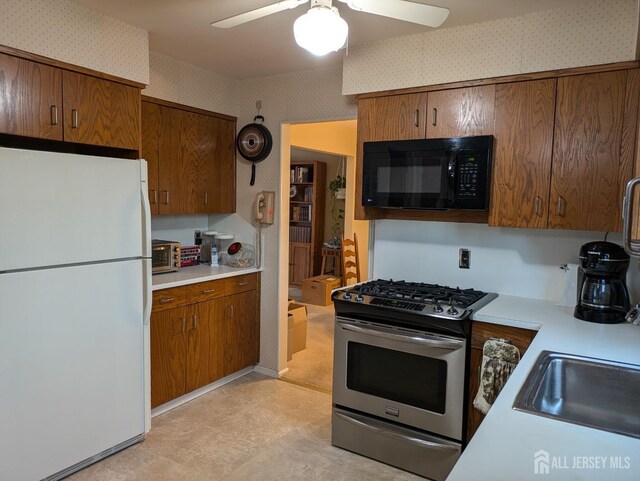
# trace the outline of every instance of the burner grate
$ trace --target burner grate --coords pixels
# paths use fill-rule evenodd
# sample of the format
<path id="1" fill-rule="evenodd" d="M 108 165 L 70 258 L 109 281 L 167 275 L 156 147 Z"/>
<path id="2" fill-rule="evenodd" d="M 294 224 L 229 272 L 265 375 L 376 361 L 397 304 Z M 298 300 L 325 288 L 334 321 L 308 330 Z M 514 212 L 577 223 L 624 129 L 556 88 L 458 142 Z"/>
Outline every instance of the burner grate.
<path id="1" fill-rule="evenodd" d="M 388 280 L 375 280 L 354 287 L 354 291 L 359 294 L 364 294 L 380 298 L 436 304 L 442 303 L 457 307 L 466 308 L 473 304 L 486 295 L 484 292 L 471 289 L 463 289 L 424 283 Z"/>

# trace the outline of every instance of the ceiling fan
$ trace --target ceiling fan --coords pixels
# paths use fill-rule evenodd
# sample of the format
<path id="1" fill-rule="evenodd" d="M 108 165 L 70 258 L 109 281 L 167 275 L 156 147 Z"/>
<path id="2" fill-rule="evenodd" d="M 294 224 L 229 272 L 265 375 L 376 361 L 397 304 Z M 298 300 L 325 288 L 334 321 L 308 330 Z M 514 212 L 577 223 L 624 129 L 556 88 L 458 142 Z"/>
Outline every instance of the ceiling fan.
<path id="1" fill-rule="evenodd" d="M 297 19 L 294 25 L 294 36 L 298 45 L 317 55 L 324 55 L 332 51 L 337 51 L 345 44 L 348 33 L 348 25 L 340 16 L 337 8 L 332 6 L 332 0 L 282 0 L 282 1 L 214 22 L 211 25 L 220 28 L 231 28 L 282 11 L 295 8 L 306 3 L 311 2 L 309 11 Z M 338 0 L 345 3 L 353 10 L 364 12 L 410 22 L 431 27 L 438 27 L 445 21 L 450 11 L 446 8 L 416 3 L 404 0 Z"/>

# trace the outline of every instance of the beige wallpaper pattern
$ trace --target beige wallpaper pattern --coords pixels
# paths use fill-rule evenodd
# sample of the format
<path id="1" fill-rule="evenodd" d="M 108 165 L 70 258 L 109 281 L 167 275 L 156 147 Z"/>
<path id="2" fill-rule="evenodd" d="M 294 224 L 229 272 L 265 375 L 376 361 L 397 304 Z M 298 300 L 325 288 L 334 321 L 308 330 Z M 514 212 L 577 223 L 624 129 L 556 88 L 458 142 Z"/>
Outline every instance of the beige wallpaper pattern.
<path id="1" fill-rule="evenodd" d="M 254 186 L 249 186 L 251 164 L 238 157 L 237 198 L 237 213 L 247 220 L 252 222 L 252 210 L 256 192 L 264 190 L 280 192 L 280 124 L 321 120 L 356 119 L 356 105 L 352 98 L 341 96 L 342 68 L 320 71 L 308 71 L 270 77 L 238 81 L 235 97 L 238 108 L 238 127 L 250 122 L 256 114 L 255 100 L 263 100 L 261 113 L 265 118 L 265 123 L 272 133 L 274 147 L 269 157 L 257 165 L 257 178 Z M 261 366 L 276 370 L 285 366 L 278 366 L 278 319 L 277 315 L 278 291 L 278 265 L 279 225 L 282 220 L 278 217 L 279 205 L 275 207 L 276 216 L 274 225 L 262 228 L 265 239 L 265 269 L 262 275 L 261 336 Z"/>
<path id="2" fill-rule="evenodd" d="M 151 50 L 149 54 L 150 74 L 149 86 L 142 92 L 145 95 L 230 115 L 236 115 L 237 105 L 233 97 L 235 80 L 220 74 L 209 71 Z"/>
<path id="3" fill-rule="evenodd" d="M 147 84 L 149 80 L 149 58 L 148 35 L 146 31 L 127 24 L 108 16 L 101 14 L 68 0 L 0 0 L 0 44 L 9 46 L 91 69 Z"/>
<path id="4" fill-rule="evenodd" d="M 342 91 L 345 95 L 530 72 L 598 64 L 635 59 L 638 17 L 636 0 L 592 0 L 576 7 L 556 9 L 520 16 L 441 30 L 351 47 L 343 62 L 344 75 Z"/>

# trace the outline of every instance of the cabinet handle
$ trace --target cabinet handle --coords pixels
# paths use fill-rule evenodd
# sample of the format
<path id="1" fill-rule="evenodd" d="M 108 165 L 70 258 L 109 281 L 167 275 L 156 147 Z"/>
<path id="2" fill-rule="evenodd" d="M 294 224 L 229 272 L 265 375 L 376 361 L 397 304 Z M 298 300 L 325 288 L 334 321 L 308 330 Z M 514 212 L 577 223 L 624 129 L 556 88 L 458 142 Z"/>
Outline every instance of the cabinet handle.
<path id="1" fill-rule="evenodd" d="M 249 282 L 245 281 L 243 282 L 237 282 L 236 284 L 241 287 L 249 284 Z"/>
<path id="2" fill-rule="evenodd" d="M 534 212 L 536 216 L 542 216 L 541 211 L 541 200 L 540 196 L 536 196 L 535 203 Z"/>
<path id="3" fill-rule="evenodd" d="M 208 203 L 208 193 L 205 193 L 204 196 L 204 204 L 207 205 Z"/>
<path id="4" fill-rule="evenodd" d="M 169 298 L 163 298 L 159 300 L 159 303 L 162 304 L 166 304 L 171 302 L 175 300 L 175 298 L 173 297 Z"/>
<path id="5" fill-rule="evenodd" d="M 150 193 L 153 195 L 150 195 L 150 204 L 154 205 L 156 204 L 158 199 L 156 198 L 158 197 L 157 190 L 150 190 Z"/>
<path id="6" fill-rule="evenodd" d="M 215 289 L 213 288 L 209 288 L 211 289 L 202 290 L 201 292 L 202 294 L 206 294 L 215 292 Z"/>
<path id="7" fill-rule="evenodd" d="M 435 126 L 437 125 L 437 108 L 433 108 L 432 115 L 432 125 Z"/>
<path id="8" fill-rule="evenodd" d="M 51 105 L 51 125 L 54 126 L 58 125 L 58 111 L 57 106 L 53 105 L 52 107 Z"/>
<path id="9" fill-rule="evenodd" d="M 198 324 L 197 320 L 197 316 L 195 313 L 192 317 L 192 329 L 197 329 Z"/>
<path id="10" fill-rule="evenodd" d="M 566 203 L 565 199 L 561 196 L 559 196 L 557 206 L 557 212 L 558 216 L 563 217 L 564 217 L 564 208 L 566 204 Z"/>
<path id="11" fill-rule="evenodd" d="M 416 109 L 414 115 L 414 121 L 415 127 L 419 127 L 419 109 Z"/>
<path id="12" fill-rule="evenodd" d="M 163 191 L 162 191 L 164 195 L 164 200 L 163 204 L 169 204 L 170 197 L 169 195 L 169 191 L 165 190 Z"/>
<path id="13" fill-rule="evenodd" d="M 182 321 L 182 333 L 185 333 L 186 331 L 186 318 L 180 318 L 180 321 Z"/>
<path id="14" fill-rule="evenodd" d="M 229 317 L 234 317 L 234 305 L 230 305 L 229 313 Z"/>
<path id="15" fill-rule="evenodd" d="M 74 129 L 78 128 L 78 122 L 79 124 L 78 115 L 78 111 L 75 109 L 73 109 L 72 112 L 72 128 Z"/>

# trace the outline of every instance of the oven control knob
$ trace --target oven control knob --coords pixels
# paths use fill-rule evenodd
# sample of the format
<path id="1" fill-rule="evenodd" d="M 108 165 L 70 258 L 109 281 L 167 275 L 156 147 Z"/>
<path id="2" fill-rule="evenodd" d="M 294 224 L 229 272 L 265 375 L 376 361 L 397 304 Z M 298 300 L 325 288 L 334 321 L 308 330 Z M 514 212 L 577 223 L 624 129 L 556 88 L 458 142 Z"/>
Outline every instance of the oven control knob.
<path id="1" fill-rule="evenodd" d="M 452 315 L 456 315 L 460 312 L 453 306 L 451 306 L 447 311 L 448 314 Z"/>
<path id="2" fill-rule="evenodd" d="M 347 292 L 344 292 L 343 298 L 347 300 L 351 299 L 351 293 L 349 291 L 345 291 Z"/>
<path id="3" fill-rule="evenodd" d="M 364 299 L 362 295 L 360 294 L 356 294 L 355 299 L 356 302 L 362 302 Z"/>
<path id="4" fill-rule="evenodd" d="M 437 304 L 433 307 L 433 311 L 436 313 L 440 313 L 443 312 L 443 308 L 438 304 Z"/>

